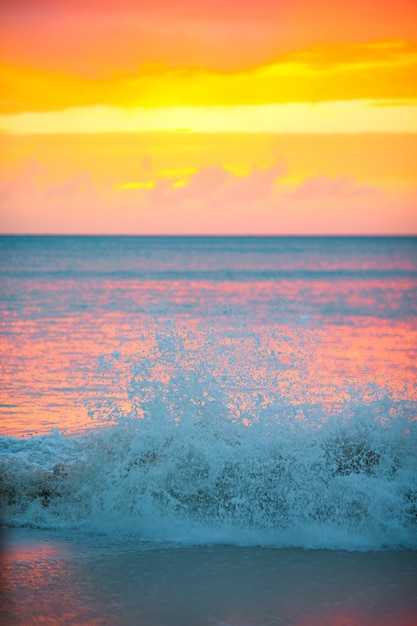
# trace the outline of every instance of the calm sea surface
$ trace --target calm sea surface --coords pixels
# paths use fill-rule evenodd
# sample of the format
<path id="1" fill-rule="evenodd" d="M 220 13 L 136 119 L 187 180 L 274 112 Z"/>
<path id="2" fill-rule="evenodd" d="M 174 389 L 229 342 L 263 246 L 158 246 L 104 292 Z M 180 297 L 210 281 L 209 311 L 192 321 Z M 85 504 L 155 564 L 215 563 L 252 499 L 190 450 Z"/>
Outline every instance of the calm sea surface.
<path id="1" fill-rule="evenodd" d="M 62 623 L 139 624 L 412 624 L 417 538 L 417 238 L 0 237 L 2 387 L 0 403 L 0 500 L 14 548 L 4 556 L 10 590 L 22 589 L 16 616 L 33 592 L 33 575 L 39 576 L 39 618 L 47 613 Z M 381 563 L 372 566 L 376 581 L 373 593 L 359 597 L 359 588 L 338 603 L 337 589 L 348 584 L 328 572 L 352 567 L 353 577 L 365 566 L 357 554 L 381 554 Z M 170 621 L 168 608 L 192 587 L 198 560 L 207 564 L 200 589 L 212 585 L 216 611 L 184 602 L 176 619 Z M 57 605 L 47 605 L 47 588 L 60 595 L 59 583 L 82 571 L 83 591 L 70 598 L 72 614 L 59 618 Z M 269 596 L 288 598 L 278 604 L 266 599 L 256 585 L 252 601 L 241 596 L 243 561 L 272 583 Z M 278 582 L 276 556 L 285 570 L 304 572 L 299 581 L 309 594 L 302 607 Z M 377 577 L 385 570 L 405 577 L 389 622 L 375 609 L 395 583 Z M 151 613 L 167 566 L 183 577 L 177 593 L 168 585 L 167 613 Z M 147 573 L 140 607 L 120 591 L 138 579 L 138 558 Z M 97 599 L 110 585 L 105 568 L 118 568 L 120 597 Z M 213 571 L 228 572 L 230 602 L 222 598 Z M 327 607 L 305 579 L 305 567 L 321 580 Z M 94 566 L 96 550 L 106 552 L 106 567 Z M 313 561 L 304 562 L 299 548 L 315 548 Z M 145 546 L 165 546 L 151 560 Z M 67 573 L 46 578 L 58 562 Z M 324 564 L 322 549 L 331 550 L 335 560 Z M 342 549 L 352 556 L 339 562 Z"/>

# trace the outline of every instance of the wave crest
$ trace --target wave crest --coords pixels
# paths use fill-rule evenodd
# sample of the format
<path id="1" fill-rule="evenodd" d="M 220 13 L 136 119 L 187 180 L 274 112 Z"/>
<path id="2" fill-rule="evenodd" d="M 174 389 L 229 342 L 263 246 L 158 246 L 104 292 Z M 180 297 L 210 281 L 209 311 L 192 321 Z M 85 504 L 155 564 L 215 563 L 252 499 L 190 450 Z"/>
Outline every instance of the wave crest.
<path id="1" fill-rule="evenodd" d="M 383 424 L 356 414 L 355 417 L 331 419 L 314 428 L 292 420 L 257 423 L 248 426 L 228 419 L 191 419 L 178 422 L 149 419 L 125 419 L 120 423 L 73 439 L 58 433 L 26 440 L 2 438 L 0 495 L 4 519 L 11 525 L 77 529 L 87 531 L 130 533 L 146 540 L 194 543 L 224 543 L 345 549 L 417 548 L 417 430 L 415 423 L 399 418 Z"/>

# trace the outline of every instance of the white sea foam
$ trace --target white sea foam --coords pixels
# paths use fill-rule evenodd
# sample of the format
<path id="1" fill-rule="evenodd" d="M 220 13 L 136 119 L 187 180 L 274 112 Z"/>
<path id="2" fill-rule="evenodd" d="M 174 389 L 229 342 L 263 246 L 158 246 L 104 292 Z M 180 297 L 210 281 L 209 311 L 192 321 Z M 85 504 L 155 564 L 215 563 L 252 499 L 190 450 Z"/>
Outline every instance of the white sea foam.
<path id="1" fill-rule="evenodd" d="M 4 518 L 8 525 L 56 528 L 74 528 L 85 531 L 134 534 L 145 540 L 182 542 L 191 544 L 220 543 L 350 549 L 417 548 L 417 423 L 398 418 L 383 425 L 360 413 L 347 419 L 329 420 L 315 429 L 293 421 L 259 421 L 247 426 L 226 418 L 200 415 L 198 419 L 184 419 L 179 422 L 153 418 L 134 419 L 72 439 L 60 433 L 28 439 L 0 438 L 2 479 L 0 484 Z"/>

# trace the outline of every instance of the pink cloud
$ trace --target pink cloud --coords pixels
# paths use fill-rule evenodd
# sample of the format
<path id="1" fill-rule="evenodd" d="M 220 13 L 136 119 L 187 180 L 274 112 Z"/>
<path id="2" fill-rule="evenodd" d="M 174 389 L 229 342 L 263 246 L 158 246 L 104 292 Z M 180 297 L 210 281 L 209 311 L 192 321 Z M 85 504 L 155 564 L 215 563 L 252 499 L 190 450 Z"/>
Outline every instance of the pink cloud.
<path id="1" fill-rule="evenodd" d="M 343 176 L 339 176 L 332 178 L 322 175 L 306 179 L 298 186 L 293 195 L 298 198 L 305 198 L 309 200 L 316 198 L 333 198 L 331 197 L 342 198 L 364 196 L 371 196 L 380 195 L 380 193 L 376 188 L 359 184 L 354 179 Z"/>
<path id="2" fill-rule="evenodd" d="M 290 188 L 279 180 L 286 173 L 282 164 L 263 170 L 255 169 L 247 176 L 237 176 L 218 166 L 204 168 L 192 175 L 184 186 L 174 187 L 168 181 L 158 181 L 153 189 L 117 189 L 104 185 L 99 188 L 88 175 L 82 174 L 50 185 L 46 184 L 43 170 L 33 163 L 27 170 L 12 180 L 5 181 L 0 191 L 2 207 L 1 230 L 7 232 L 119 233 L 210 234 L 258 234 L 417 233 L 417 190 L 391 195 L 379 188 L 358 184 L 353 178 L 320 176 L 304 180 L 296 188 Z"/>

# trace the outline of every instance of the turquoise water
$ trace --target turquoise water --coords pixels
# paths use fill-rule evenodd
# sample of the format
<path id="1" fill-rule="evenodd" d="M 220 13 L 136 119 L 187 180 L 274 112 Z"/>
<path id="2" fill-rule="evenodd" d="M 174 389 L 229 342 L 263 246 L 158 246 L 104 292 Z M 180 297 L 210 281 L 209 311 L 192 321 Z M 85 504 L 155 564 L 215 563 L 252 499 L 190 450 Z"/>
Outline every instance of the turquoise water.
<path id="1" fill-rule="evenodd" d="M 7 529 L 3 581 L 11 608 L 4 616 L 19 623 L 60 623 L 111 624 L 411 624 L 417 531 L 416 378 L 417 348 L 417 240 L 413 238 L 238 238 L 4 237 L 0 240 L 2 380 L 0 453 L 2 518 Z M 35 589 L 38 603 L 30 607 Z"/>
<path id="2" fill-rule="evenodd" d="M 147 540 L 354 549 L 416 547 L 416 462 L 417 240 L 413 238 L 145 238 L 104 237 L 4 237 L 1 241 L 3 380 L 1 457 L 3 515 L 10 525 L 131 533 Z"/>

